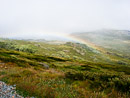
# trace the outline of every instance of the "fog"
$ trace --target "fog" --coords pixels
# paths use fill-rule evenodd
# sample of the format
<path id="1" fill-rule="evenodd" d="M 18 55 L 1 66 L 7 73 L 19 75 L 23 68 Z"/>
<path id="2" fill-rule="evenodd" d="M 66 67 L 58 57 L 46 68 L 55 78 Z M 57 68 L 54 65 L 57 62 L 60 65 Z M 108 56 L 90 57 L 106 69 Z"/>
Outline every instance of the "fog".
<path id="1" fill-rule="evenodd" d="M 63 36 L 70 33 L 79 32 L 84 32 L 103 29 L 107 29 L 130 30 L 130 0 L 0 0 L 0 37 L 17 38 L 46 38 L 50 37 Z"/>

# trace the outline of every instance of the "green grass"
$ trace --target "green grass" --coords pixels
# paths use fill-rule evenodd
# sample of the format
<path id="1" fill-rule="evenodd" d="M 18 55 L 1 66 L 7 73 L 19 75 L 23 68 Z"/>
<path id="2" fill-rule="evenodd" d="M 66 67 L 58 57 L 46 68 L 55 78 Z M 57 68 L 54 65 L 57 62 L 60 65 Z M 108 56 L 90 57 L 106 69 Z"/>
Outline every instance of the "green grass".
<path id="1" fill-rule="evenodd" d="M 16 84 L 16 88 L 18 93 L 25 97 L 26 96 L 34 96 L 40 98 L 87 98 L 91 97 L 98 98 L 119 98 L 117 97 L 129 98 L 130 94 L 130 68 L 128 59 L 123 58 L 126 63 L 125 65 L 123 64 L 119 64 L 116 62 L 122 60 L 122 58 L 114 55 L 108 55 L 104 53 L 96 53 L 91 50 L 91 48 L 83 45 L 77 44 L 72 44 L 68 43 L 63 45 L 53 45 L 45 43 L 41 43 L 22 41 L 17 41 L 17 40 L 13 43 L 20 45 L 24 44 L 25 45 L 31 44 L 37 50 L 35 53 L 31 53 L 27 51 L 21 51 L 4 47 L 0 49 L 0 80 L 5 82 L 8 84 L 12 85 Z M 50 69 L 45 69 L 41 64 L 41 63 L 45 63 L 45 64 L 49 65 Z M 76 52 L 77 50 L 84 51 L 88 54 L 82 55 L 78 53 L 80 52 Z M 97 57 L 97 61 L 93 61 L 93 60 L 88 58 L 92 56 Z M 55 56 L 58 51 L 66 52 L 61 55 Z M 34 45 L 36 44 L 40 44 L 40 48 L 39 49 Z M 76 45 L 77 48 L 73 50 L 73 45 Z M 73 55 L 77 56 L 79 58 L 73 58 Z M 64 56 L 62 55 L 67 55 L 70 57 Z M 106 56 L 105 59 L 101 57 Z M 8 43 L 7 39 L 5 42 Z M 49 55 L 49 54 L 53 54 L 54 55 Z"/>

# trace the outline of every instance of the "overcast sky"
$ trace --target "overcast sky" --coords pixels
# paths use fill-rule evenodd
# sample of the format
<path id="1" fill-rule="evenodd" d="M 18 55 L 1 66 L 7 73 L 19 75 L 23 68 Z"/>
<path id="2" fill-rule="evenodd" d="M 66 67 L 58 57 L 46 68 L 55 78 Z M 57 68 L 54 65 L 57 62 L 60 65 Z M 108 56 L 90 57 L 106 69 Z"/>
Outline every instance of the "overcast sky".
<path id="1" fill-rule="evenodd" d="M 59 35 L 59 36 L 67 33 L 76 32 L 82 32 L 94 30 L 107 29 L 125 29 L 130 30 L 130 0 L 0 0 L 0 36 L 3 37 L 22 37 L 26 38 L 33 37 L 39 37 L 39 38 L 46 35 L 48 36 L 53 35 Z"/>

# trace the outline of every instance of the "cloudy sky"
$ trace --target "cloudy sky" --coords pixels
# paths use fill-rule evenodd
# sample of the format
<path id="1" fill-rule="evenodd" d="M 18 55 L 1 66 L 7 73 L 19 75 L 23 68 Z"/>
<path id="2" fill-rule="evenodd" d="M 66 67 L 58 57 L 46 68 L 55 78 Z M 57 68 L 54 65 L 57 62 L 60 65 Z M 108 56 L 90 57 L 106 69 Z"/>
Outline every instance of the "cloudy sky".
<path id="1" fill-rule="evenodd" d="M 125 29 L 130 30 L 130 0 L 0 0 L 0 37 L 10 37 L 37 38 L 41 38 L 45 37 L 59 35 L 57 36 L 62 36 L 62 35 L 74 32 L 83 32 L 104 29 Z"/>

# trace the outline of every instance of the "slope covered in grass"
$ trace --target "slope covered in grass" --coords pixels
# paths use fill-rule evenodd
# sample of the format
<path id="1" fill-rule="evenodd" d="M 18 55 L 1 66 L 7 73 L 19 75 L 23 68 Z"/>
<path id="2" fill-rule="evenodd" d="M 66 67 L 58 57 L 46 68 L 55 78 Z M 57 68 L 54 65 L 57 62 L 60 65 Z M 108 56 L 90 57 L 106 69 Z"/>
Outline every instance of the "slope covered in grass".
<path id="1" fill-rule="evenodd" d="M 80 33 L 74 34 L 71 35 L 74 37 L 76 37 L 83 40 L 87 40 L 94 44 L 97 44 L 95 45 L 100 46 L 107 49 L 123 54 L 129 56 L 130 54 L 130 31 L 126 30 L 97 30 L 97 31 Z"/>
<path id="2" fill-rule="evenodd" d="M 12 84 L 16 84 L 17 92 L 23 96 L 34 96 L 40 98 L 74 98 L 97 97 L 101 97 L 105 98 L 107 97 L 114 98 L 121 97 L 128 98 L 130 95 L 130 68 L 128 58 L 123 58 L 119 56 L 115 55 L 102 53 L 87 46 L 82 44 L 70 43 L 63 44 L 57 45 L 37 42 L 33 42 L 13 40 L 12 41 L 6 40 L 1 41 L 3 47 L 0 48 L 0 80 L 12 85 Z M 19 49 L 22 45 L 29 46 L 25 51 Z M 45 68 L 42 63 L 49 65 L 49 69 Z M 118 61 L 122 60 L 126 63 L 119 62 Z M 36 51 L 34 52 L 30 52 L 31 49 Z M 9 47 L 15 47 L 16 44 L 17 49 Z M 63 52 L 62 55 L 58 52 L 60 51 Z M 72 57 L 76 55 L 78 57 Z M 96 60 L 93 60 L 95 56 Z M 81 54 L 83 52 L 86 54 Z M 64 56 L 68 55 L 69 57 Z M 28 48 L 30 49 L 28 52 Z"/>

